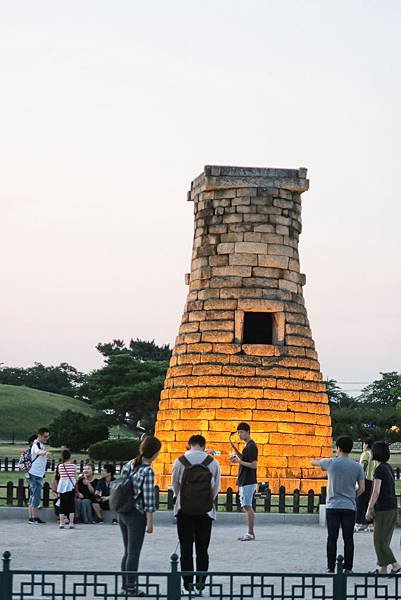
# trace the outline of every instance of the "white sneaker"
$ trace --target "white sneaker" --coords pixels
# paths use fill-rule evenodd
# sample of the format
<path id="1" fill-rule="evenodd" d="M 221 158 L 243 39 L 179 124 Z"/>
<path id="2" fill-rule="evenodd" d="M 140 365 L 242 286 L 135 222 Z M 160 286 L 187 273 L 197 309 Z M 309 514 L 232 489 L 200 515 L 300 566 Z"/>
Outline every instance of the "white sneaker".
<path id="1" fill-rule="evenodd" d="M 189 596 L 190 592 L 186 588 L 182 586 L 181 591 L 181 596 Z"/>
<path id="2" fill-rule="evenodd" d="M 64 524 L 60 524 L 59 527 L 59 529 L 65 529 L 65 528 Z"/>
<path id="3" fill-rule="evenodd" d="M 70 523 L 68 528 L 71 529 L 75 529 L 75 524 L 74 523 Z"/>
<path id="4" fill-rule="evenodd" d="M 246 533 L 237 539 L 240 541 L 253 541 L 255 540 L 255 536 L 254 534 Z"/>

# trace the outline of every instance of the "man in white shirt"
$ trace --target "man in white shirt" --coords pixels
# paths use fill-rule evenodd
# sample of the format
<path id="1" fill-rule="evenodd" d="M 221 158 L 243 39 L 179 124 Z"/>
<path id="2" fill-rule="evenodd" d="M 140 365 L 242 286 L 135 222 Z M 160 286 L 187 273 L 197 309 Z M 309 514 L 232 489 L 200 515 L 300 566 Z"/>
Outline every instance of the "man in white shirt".
<path id="1" fill-rule="evenodd" d="M 52 455 L 46 450 L 45 445 L 49 438 L 49 430 L 46 428 L 42 428 L 38 430 L 37 437 L 33 443 L 31 449 L 31 459 L 32 463 L 28 472 L 29 478 L 29 484 L 30 494 L 28 508 L 29 519 L 28 524 L 43 524 L 44 522 L 37 515 L 39 505 L 40 507 L 42 486 L 48 459 Z"/>
<path id="2" fill-rule="evenodd" d="M 220 464 L 205 452 L 206 440 L 202 435 L 192 435 L 188 443 L 189 450 L 181 457 L 176 460 L 173 466 L 172 479 L 173 488 L 176 499 L 174 510 L 177 520 L 177 528 L 181 551 L 181 571 L 193 571 L 193 546 L 195 543 L 196 555 L 196 571 L 207 571 L 209 563 L 208 548 L 210 541 L 213 520 L 216 518 L 215 501 L 220 488 Z M 193 580 L 191 576 L 185 576 L 182 594 L 187 595 L 192 588 Z M 199 577 L 196 586 L 199 592 L 204 588 L 205 577 Z M 190 482 L 188 476 L 190 470 L 197 481 Z M 197 499 L 201 502 L 198 507 Z M 191 492 L 195 497 L 191 499 Z M 203 507 L 204 499 L 207 501 Z"/>

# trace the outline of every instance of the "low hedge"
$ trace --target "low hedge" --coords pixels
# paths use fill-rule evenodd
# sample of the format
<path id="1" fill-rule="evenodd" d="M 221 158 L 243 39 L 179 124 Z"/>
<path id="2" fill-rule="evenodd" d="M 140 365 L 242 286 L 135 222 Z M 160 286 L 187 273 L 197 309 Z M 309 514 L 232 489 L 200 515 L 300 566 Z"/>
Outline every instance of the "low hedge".
<path id="1" fill-rule="evenodd" d="M 131 438 L 125 439 L 112 439 L 100 441 L 91 445 L 88 450 L 89 457 L 93 460 L 108 461 L 127 461 L 135 457 L 139 451 L 139 440 Z"/>

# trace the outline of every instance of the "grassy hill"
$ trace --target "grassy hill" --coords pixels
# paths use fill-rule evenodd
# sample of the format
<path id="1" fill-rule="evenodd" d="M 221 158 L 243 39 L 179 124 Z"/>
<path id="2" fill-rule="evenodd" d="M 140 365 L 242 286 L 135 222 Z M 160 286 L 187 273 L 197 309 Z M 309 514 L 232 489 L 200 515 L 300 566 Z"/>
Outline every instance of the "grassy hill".
<path id="1" fill-rule="evenodd" d="M 0 441 L 7 442 L 11 440 L 13 432 L 17 441 L 24 441 L 41 426 L 48 426 L 59 413 L 68 409 L 88 415 L 94 414 L 93 409 L 80 400 L 61 395 L 38 390 L 26 387 L 0 384 Z"/>

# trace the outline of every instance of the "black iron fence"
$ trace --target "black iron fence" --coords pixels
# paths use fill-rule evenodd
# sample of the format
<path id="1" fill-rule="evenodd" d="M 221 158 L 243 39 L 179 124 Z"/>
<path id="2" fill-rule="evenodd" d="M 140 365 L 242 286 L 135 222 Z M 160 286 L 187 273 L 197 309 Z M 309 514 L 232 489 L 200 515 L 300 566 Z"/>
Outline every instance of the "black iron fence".
<path id="1" fill-rule="evenodd" d="M 361 573 L 344 573 L 343 558 L 338 556 L 336 573 L 268 573 L 236 572 L 210 572 L 206 573 L 182 572 L 178 571 L 178 556 L 174 553 L 171 558 L 171 567 L 169 572 L 150 572 L 132 573 L 112 572 L 15 570 L 11 569 L 10 552 L 3 552 L 3 569 L 0 573 L 0 600 L 74 600 L 78 598 L 112 600 L 118 600 L 132 596 L 123 584 L 129 578 L 134 578 L 137 596 L 141 592 L 156 600 L 180 600 L 182 593 L 182 577 L 190 577 L 199 584 L 189 590 L 189 598 L 203 596 L 218 600 L 245 600 L 249 599 L 280 600 L 311 600 L 317 598 L 321 600 L 371 600 L 375 599 L 398 600 L 401 596 L 401 577 Z"/>
<path id="2" fill-rule="evenodd" d="M 326 488 L 322 487 L 320 493 L 315 493 L 312 489 L 306 494 L 301 494 L 298 489 L 291 493 L 286 492 L 285 486 L 281 486 L 278 494 L 273 494 L 269 488 L 262 493 L 256 493 L 254 500 L 254 507 L 258 512 L 301 513 L 313 514 L 319 512 L 319 504 L 326 504 Z M 17 483 L 10 481 L 4 484 L 0 484 L 0 505 L 23 507 L 28 505 L 29 493 L 28 480 L 20 478 Z M 221 511 L 230 512 L 241 510 L 238 493 L 229 487 L 226 492 L 219 493 L 217 500 L 217 510 Z M 156 509 L 161 510 L 172 510 L 174 506 L 174 497 L 172 488 L 165 491 L 156 486 Z M 41 503 L 44 508 L 53 507 L 52 501 L 55 497 L 52 492 L 49 482 L 44 482 L 42 489 Z"/>
<path id="3" fill-rule="evenodd" d="M 19 459 L 5 457 L 7 458 L 0 458 L 0 472 L 19 472 L 18 465 Z M 95 474 L 100 472 L 104 464 L 113 464 L 116 473 L 120 473 L 125 463 L 126 462 L 100 461 L 93 461 Z M 47 472 L 54 472 L 60 461 L 53 459 L 47 463 Z M 82 461 L 72 460 L 77 465 L 79 474 L 83 472 L 83 467 L 87 464 L 88 460 L 80 460 Z M 393 470 L 396 481 L 401 479 L 401 467 L 397 467 L 393 469 Z"/>

